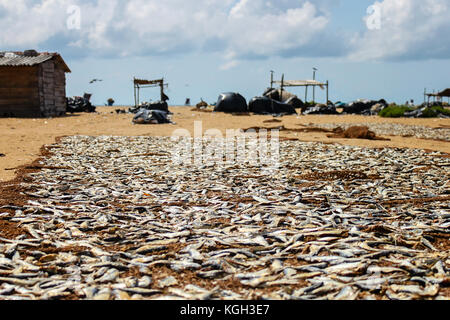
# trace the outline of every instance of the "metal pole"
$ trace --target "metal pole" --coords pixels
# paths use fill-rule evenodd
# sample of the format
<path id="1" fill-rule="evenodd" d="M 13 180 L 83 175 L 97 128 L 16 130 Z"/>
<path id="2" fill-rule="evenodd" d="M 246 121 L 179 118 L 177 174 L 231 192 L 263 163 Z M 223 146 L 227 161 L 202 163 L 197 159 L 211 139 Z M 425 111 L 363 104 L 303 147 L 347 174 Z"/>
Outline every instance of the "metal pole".
<path id="1" fill-rule="evenodd" d="M 313 85 L 313 104 L 315 101 L 315 85 Z M 313 77 L 313 80 L 315 80 L 315 74 Z"/>
<path id="2" fill-rule="evenodd" d="M 305 88 L 305 103 L 307 103 L 307 97 L 308 89 L 308 85 L 306 85 Z"/>
<path id="3" fill-rule="evenodd" d="M 274 71 L 271 70 L 270 73 L 271 71 L 271 87 L 269 88 L 273 89 L 273 79 Z"/>
<path id="4" fill-rule="evenodd" d="M 284 74 L 282 74 L 281 86 L 280 95 L 280 101 L 283 102 L 283 94 L 284 78 Z"/>
<path id="5" fill-rule="evenodd" d="M 140 88 L 138 83 L 137 85 L 137 98 L 138 106 L 140 103 Z"/>
<path id="6" fill-rule="evenodd" d="M 137 92 L 136 93 L 137 89 L 137 84 L 135 82 L 135 78 L 133 78 L 134 92 L 135 101 L 135 105 L 136 109 L 138 107 L 138 103 Z"/>
<path id="7" fill-rule="evenodd" d="M 328 105 L 329 97 L 329 82 L 327 79 L 326 86 L 327 89 L 326 90 L 326 105 Z"/>
<path id="8" fill-rule="evenodd" d="M 315 82 L 315 77 L 316 71 L 319 69 L 314 68 L 313 69 L 313 79 Z M 313 87 L 313 104 L 315 101 L 315 84 Z"/>

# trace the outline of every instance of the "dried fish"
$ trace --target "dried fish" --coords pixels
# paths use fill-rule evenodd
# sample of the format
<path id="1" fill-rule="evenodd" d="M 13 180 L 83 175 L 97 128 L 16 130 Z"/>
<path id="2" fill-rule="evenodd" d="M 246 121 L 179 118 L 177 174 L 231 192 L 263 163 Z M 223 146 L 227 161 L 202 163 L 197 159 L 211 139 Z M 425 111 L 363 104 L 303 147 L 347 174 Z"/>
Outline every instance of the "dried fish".
<path id="1" fill-rule="evenodd" d="M 413 149 L 376 149 L 295 141 L 280 141 L 279 169 L 266 174 L 263 167 L 248 162 L 219 165 L 174 164 L 168 150 L 177 146 L 169 137 L 98 137 L 76 136 L 60 138 L 52 154 L 41 160 L 42 167 L 68 168 L 63 170 L 44 169 L 30 173 L 21 186 L 32 201 L 1 208 L 11 213 L 0 217 L 18 225 L 23 233 L 14 239 L 0 238 L 0 299 L 62 299 L 75 296 L 79 299 L 97 300 L 168 299 L 326 299 L 343 300 L 366 299 L 448 299 L 450 256 L 447 249 L 449 232 L 448 159 L 444 154 Z M 412 127 L 393 126 L 393 130 L 414 131 Z M 430 130 L 419 128 L 416 134 L 431 134 Z"/>
<path id="2" fill-rule="evenodd" d="M 177 285 L 178 283 L 178 281 L 172 276 L 170 276 L 163 279 L 158 282 L 158 287 L 160 288 L 164 288 Z"/>

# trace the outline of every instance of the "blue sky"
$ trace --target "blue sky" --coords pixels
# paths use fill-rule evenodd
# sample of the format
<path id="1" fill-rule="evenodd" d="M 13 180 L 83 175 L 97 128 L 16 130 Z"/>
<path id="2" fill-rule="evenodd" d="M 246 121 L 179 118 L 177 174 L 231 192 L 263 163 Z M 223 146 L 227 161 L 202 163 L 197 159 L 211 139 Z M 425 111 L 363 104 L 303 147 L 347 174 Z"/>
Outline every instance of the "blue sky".
<path id="1" fill-rule="evenodd" d="M 330 81 L 330 100 L 351 101 L 359 98 L 380 99 L 402 103 L 409 99 L 422 103 L 424 88 L 439 90 L 450 86 L 448 71 L 450 67 L 450 38 L 445 36 L 450 30 L 450 0 L 385 0 L 381 1 L 351 0 L 183 0 L 148 1 L 140 0 L 73 0 L 0 0 L 0 28 L 5 31 L 0 35 L 0 51 L 31 49 L 61 53 L 72 71 L 67 77 L 67 95 L 72 96 L 88 92 L 93 94 L 93 102 L 102 106 L 110 96 L 119 104 L 133 104 L 132 77 L 151 79 L 164 77 L 169 84 L 168 93 L 172 105 L 183 104 L 188 96 L 195 105 L 202 98 L 212 104 L 222 92 L 234 91 L 243 94 L 248 100 L 262 93 L 269 84 L 271 69 L 278 80 L 283 72 L 286 79 L 312 79 L 312 67 L 318 67 L 317 80 Z M 159 89 L 146 89 L 140 95 L 147 100 L 158 100 Z M 316 100 L 325 101 L 325 92 L 317 88 Z M 304 90 L 299 87 L 291 90 L 304 100 Z M 101 83 L 88 84 L 92 78 L 104 79 Z M 375 5 L 374 10 L 368 12 L 367 7 Z"/>

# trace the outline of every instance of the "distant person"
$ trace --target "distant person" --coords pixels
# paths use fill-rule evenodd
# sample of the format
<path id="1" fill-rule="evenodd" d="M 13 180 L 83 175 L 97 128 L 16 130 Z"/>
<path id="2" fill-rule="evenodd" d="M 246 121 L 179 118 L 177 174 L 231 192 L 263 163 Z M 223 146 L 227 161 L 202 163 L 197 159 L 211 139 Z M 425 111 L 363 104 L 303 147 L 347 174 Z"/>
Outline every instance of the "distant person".
<path id="1" fill-rule="evenodd" d="M 186 98 L 185 105 L 189 106 L 190 104 L 190 98 Z"/>

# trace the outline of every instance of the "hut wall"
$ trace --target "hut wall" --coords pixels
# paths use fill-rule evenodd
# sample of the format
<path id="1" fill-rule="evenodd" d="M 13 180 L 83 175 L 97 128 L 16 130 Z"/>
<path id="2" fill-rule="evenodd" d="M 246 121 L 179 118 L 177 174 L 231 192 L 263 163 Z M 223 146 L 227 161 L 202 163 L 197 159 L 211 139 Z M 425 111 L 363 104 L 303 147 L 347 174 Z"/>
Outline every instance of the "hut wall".
<path id="1" fill-rule="evenodd" d="M 0 117 L 36 117 L 40 116 L 40 104 L 38 86 L 38 67 L 36 66 L 30 67 L 23 66 L 19 67 L 0 67 Z"/>
<path id="2" fill-rule="evenodd" d="M 66 112 L 67 107 L 66 102 L 66 80 L 65 71 L 59 68 L 57 68 L 56 67 L 54 77 L 55 75 L 55 108 L 57 115 L 64 115 Z"/>
<path id="3" fill-rule="evenodd" d="M 64 115 L 66 111 L 65 72 L 51 60 L 41 64 L 39 74 L 39 93 L 41 109 L 42 116 L 57 116 Z"/>

